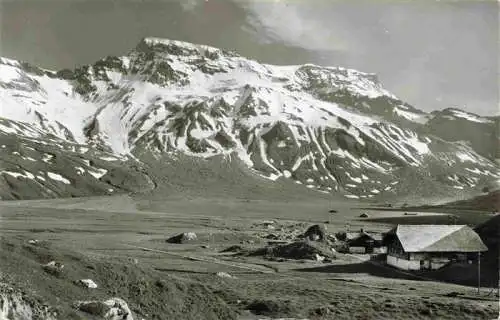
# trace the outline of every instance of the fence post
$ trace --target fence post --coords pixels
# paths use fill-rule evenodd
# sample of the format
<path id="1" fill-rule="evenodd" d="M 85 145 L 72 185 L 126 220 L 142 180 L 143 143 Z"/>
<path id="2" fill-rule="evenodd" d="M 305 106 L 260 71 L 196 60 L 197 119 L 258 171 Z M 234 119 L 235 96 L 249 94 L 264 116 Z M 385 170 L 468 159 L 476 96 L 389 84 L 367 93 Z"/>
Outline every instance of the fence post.
<path id="1" fill-rule="evenodd" d="M 477 254 L 478 260 L 478 289 L 477 293 L 479 294 L 480 293 L 481 279 L 481 263 L 480 258 L 481 254 L 479 250 Z"/>

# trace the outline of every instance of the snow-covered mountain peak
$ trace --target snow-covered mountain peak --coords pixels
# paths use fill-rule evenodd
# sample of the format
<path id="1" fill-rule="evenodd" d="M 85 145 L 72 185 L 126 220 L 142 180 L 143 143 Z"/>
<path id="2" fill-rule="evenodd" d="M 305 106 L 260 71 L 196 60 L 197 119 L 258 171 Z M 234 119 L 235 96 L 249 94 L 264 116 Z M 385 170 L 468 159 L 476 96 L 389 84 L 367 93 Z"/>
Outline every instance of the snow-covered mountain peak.
<path id="1" fill-rule="evenodd" d="M 1 86 L 5 86 L 9 83 L 17 81 L 21 78 L 22 73 L 20 71 L 20 65 L 17 61 L 9 59 L 4 58 L 0 58 L 0 84 Z"/>
<path id="2" fill-rule="evenodd" d="M 396 99 L 396 97 L 382 87 L 375 74 L 361 72 L 356 70 L 339 67 L 326 67 L 310 64 L 291 66 L 279 66 L 259 63 L 241 56 L 233 52 L 216 48 L 210 46 L 179 41 L 149 37 L 143 39 L 136 48 L 129 55 L 132 65 L 131 73 L 151 75 L 152 81 L 161 84 L 172 84 L 172 79 L 176 84 L 199 83 L 199 81 L 208 82 L 222 78 L 227 81 L 245 82 L 245 78 L 262 80 L 276 84 L 285 84 L 289 89 L 302 90 L 307 90 L 315 94 L 319 92 L 323 94 L 345 89 L 355 94 L 372 98 L 386 96 Z M 156 77 L 159 72 L 162 77 Z M 229 75 L 219 76 L 225 73 Z"/>
<path id="3" fill-rule="evenodd" d="M 147 37 L 142 39 L 136 49 L 140 50 L 144 50 L 145 48 L 159 52 L 162 52 L 175 55 L 184 55 L 188 56 L 197 55 L 205 55 L 209 58 L 211 54 L 215 59 L 215 55 L 219 54 L 223 54 L 230 56 L 240 56 L 233 52 L 228 51 L 224 50 L 214 47 L 202 44 L 197 44 L 183 41 L 168 39 L 153 37 Z"/>
<path id="4" fill-rule="evenodd" d="M 376 75 L 339 67 L 324 67 L 312 64 L 285 66 L 264 64 L 218 48 L 173 40 L 146 38 L 126 55 L 119 57 L 109 56 L 94 63 L 71 70 L 49 71 L 8 59 L 0 60 L 0 118 L 7 119 L 0 128 L 0 134 L 20 134 L 26 123 L 35 128 L 37 137 L 49 134 L 67 142 L 91 146 L 96 149 L 120 155 L 136 154 L 140 152 L 167 153 L 178 152 L 197 157 L 237 154 L 254 172 L 272 179 L 287 178 L 322 192 L 342 190 L 354 196 L 369 198 L 395 192 L 401 172 L 418 174 L 426 178 L 429 171 L 439 172 L 438 183 L 455 189 L 476 187 L 482 180 L 495 175 L 495 166 L 487 152 L 477 154 L 474 146 L 455 142 L 438 130 L 443 127 L 440 121 L 402 101 L 383 88 Z M 26 136 L 34 137 L 34 133 L 26 131 Z M 475 123 L 469 116 L 463 120 Z M 482 136 L 477 139 L 485 144 Z"/>
<path id="5" fill-rule="evenodd" d="M 295 75 L 304 82 L 304 89 L 311 91 L 317 94 L 327 95 L 335 92 L 339 90 L 347 90 L 351 93 L 372 98 L 386 96 L 397 100 L 397 97 L 383 88 L 375 74 L 361 72 L 356 70 L 339 67 L 323 67 L 311 64 L 307 64 L 297 68 Z"/>
<path id="6" fill-rule="evenodd" d="M 23 82 L 26 82 L 27 78 L 24 73 L 30 73 L 30 69 L 34 69 L 35 68 L 29 65 L 30 64 L 20 62 L 12 59 L 4 58 L 0 58 L 0 86 L 5 88 L 18 86 L 22 86 Z M 40 70 L 39 72 L 44 72 Z"/>

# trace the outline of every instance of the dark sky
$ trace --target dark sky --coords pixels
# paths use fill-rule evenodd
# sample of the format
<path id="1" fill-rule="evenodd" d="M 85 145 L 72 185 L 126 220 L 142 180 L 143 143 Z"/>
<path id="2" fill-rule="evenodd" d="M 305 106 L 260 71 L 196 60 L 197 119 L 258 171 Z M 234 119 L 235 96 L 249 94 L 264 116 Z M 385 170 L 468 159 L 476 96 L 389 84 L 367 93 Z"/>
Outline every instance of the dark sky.
<path id="1" fill-rule="evenodd" d="M 424 0 L 415 1 L 311 0 L 274 0 L 69 0 L 0 0 L 1 7 L 0 24 L 0 55 L 28 61 L 47 68 L 58 69 L 92 62 L 104 56 L 124 54 L 136 45 L 143 36 L 155 36 L 208 44 L 233 50 L 264 62 L 278 64 L 300 64 L 310 62 L 326 65 L 343 66 L 376 73 L 386 88 L 404 100 L 425 111 L 455 106 L 486 115 L 499 114 L 498 51 L 499 16 L 498 3 L 494 1 L 446 1 Z"/>

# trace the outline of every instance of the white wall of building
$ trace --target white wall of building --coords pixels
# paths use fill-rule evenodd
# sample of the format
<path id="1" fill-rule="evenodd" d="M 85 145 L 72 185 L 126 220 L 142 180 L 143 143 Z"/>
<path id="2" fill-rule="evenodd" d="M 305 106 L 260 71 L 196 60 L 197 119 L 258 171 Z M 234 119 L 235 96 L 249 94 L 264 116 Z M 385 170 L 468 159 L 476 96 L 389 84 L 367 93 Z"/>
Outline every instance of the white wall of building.
<path id="1" fill-rule="evenodd" d="M 420 270 L 420 261 L 418 260 L 414 260 L 410 261 L 410 260 L 403 259 L 389 255 L 387 255 L 387 264 L 403 270 Z"/>
<path id="2" fill-rule="evenodd" d="M 442 257 L 443 258 L 435 258 L 431 259 L 431 268 L 432 270 L 436 270 L 441 268 L 450 262 L 450 259 Z"/>
<path id="3" fill-rule="evenodd" d="M 441 268 L 449 263 L 449 259 L 443 258 L 438 258 L 422 260 L 408 260 L 388 255 L 387 254 L 387 264 L 403 270 L 412 270 L 429 269 L 436 270 Z M 421 265 L 421 261 L 424 261 L 423 265 Z"/>
<path id="4" fill-rule="evenodd" d="M 366 251 L 365 247 L 349 247 L 349 252 L 351 253 L 355 253 L 362 254 L 366 253 Z"/>
<path id="5" fill-rule="evenodd" d="M 413 253 L 409 253 L 409 260 L 416 260 L 420 261 L 421 260 L 427 260 L 429 257 L 430 256 L 426 253 L 417 253 L 411 252 Z"/>

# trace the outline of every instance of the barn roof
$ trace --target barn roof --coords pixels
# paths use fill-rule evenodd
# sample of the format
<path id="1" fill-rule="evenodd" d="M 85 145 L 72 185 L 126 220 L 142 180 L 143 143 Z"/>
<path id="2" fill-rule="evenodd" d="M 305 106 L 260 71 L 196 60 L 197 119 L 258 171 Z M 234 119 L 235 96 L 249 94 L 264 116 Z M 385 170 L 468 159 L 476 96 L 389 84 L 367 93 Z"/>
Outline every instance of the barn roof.
<path id="1" fill-rule="evenodd" d="M 465 225 L 398 225 L 394 231 L 406 252 L 470 252 L 487 251 L 487 248 L 477 233 L 469 227 Z"/>
<path id="2" fill-rule="evenodd" d="M 361 238 L 362 236 L 366 236 L 376 241 L 381 241 L 382 239 L 382 234 L 373 232 L 368 232 L 364 231 L 362 232 L 347 232 L 346 235 L 346 239 L 349 241 L 355 240 Z"/>
<path id="3" fill-rule="evenodd" d="M 351 240 L 359 238 L 361 235 L 361 233 L 359 232 L 347 232 L 346 234 L 346 238 L 347 240 Z"/>

